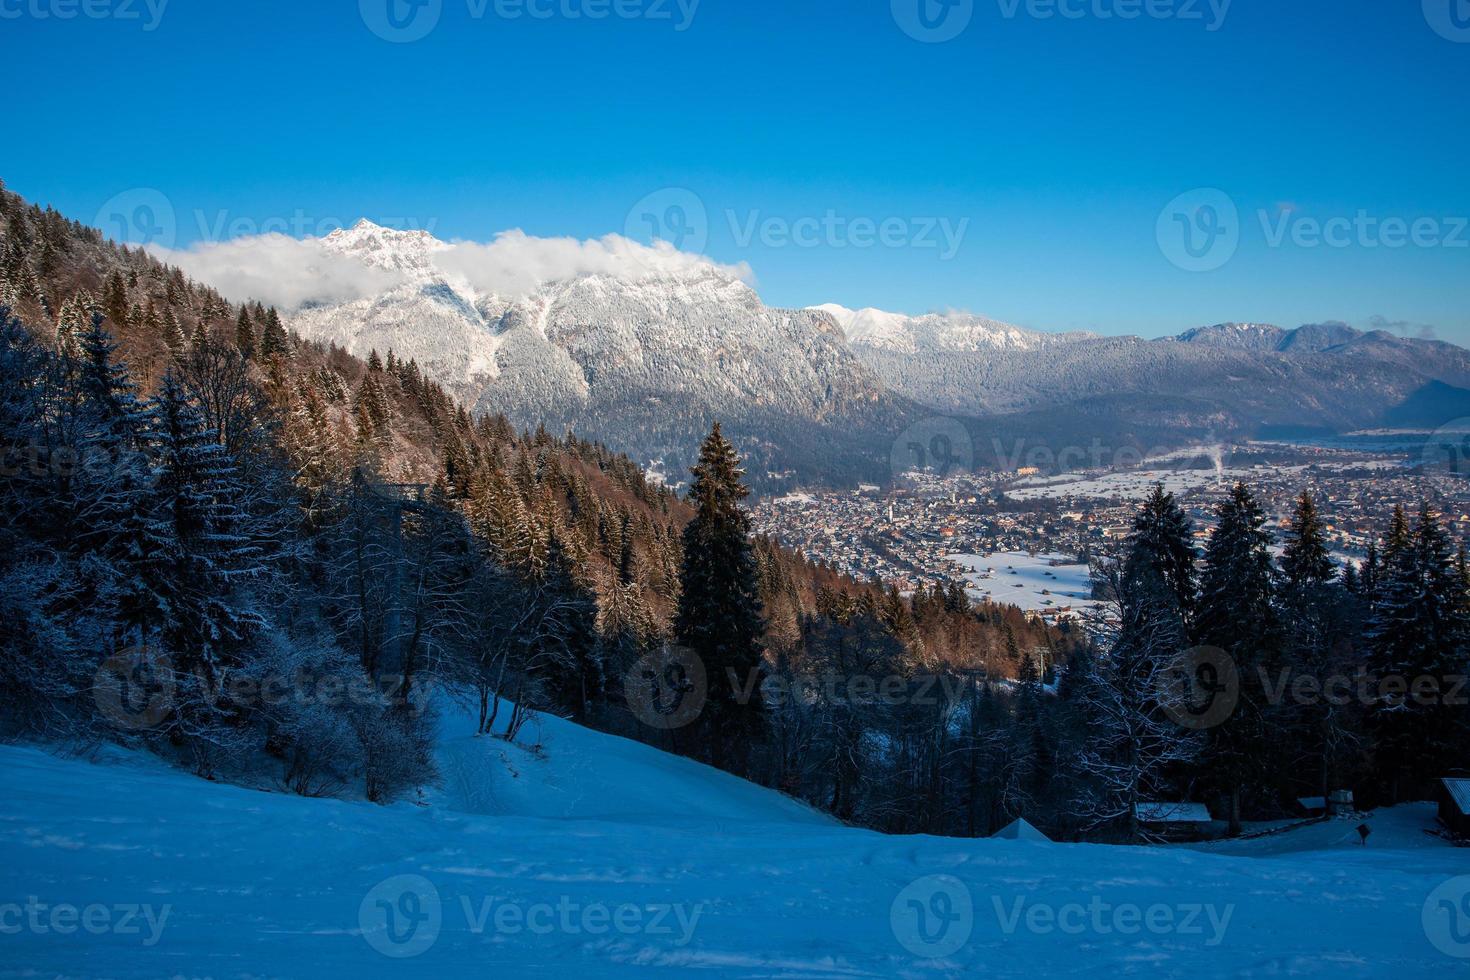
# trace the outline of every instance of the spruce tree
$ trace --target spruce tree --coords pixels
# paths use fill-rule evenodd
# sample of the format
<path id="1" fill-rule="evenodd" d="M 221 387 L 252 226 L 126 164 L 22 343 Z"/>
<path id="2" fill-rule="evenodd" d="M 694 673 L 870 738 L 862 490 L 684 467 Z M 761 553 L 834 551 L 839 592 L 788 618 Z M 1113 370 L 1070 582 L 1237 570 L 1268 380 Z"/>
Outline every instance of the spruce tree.
<path id="1" fill-rule="evenodd" d="M 701 447 L 688 499 L 697 512 L 685 529 L 682 588 L 674 624 L 678 641 L 703 660 L 710 690 L 701 720 L 709 759 L 717 765 L 739 772 L 744 770 L 743 755 L 750 742 L 760 735 L 762 708 L 759 691 L 763 626 L 755 560 L 749 534 L 749 518 L 739 504 L 750 492 L 743 484 L 739 457 L 716 423 Z"/>
<path id="2" fill-rule="evenodd" d="M 1335 569 L 1325 541 L 1324 531 L 1313 500 L 1309 492 L 1303 491 L 1299 497 L 1286 534 L 1286 541 L 1281 559 L 1281 566 L 1286 586 L 1293 591 L 1319 587 L 1331 581 L 1335 575 Z"/>
<path id="3" fill-rule="evenodd" d="M 1238 703 L 1228 717 L 1209 729 L 1206 757 L 1212 777 L 1223 787 L 1229 799 L 1229 832 L 1233 836 L 1240 834 L 1242 798 L 1265 781 L 1269 708 L 1261 680 L 1280 664 L 1281 627 L 1274 604 L 1275 592 L 1270 548 L 1272 541 L 1262 508 L 1243 483 L 1237 483 L 1217 510 L 1218 523 L 1210 537 L 1205 553 L 1195 625 L 1195 642 L 1224 650 L 1235 662 L 1239 686 Z"/>
<path id="4" fill-rule="evenodd" d="M 169 371 L 160 386 L 148 435 L 159 467 L 145 531 L 150 588 L 155 597 L 158 626 L 179 667 L 186 672 L 202 669 L 210 678 L 224 664 L 230 651 L 264 622 L 262 615 L 249 604 L 238 587 L 263 572 L 261 546 L 247 532 L 248 519 L 238 506 L 244 495 L 234 466 L 178 378 Z"/>
<path id="5" fill-rule="evenodd" d="M 250 319 L 247 307 L 243 303 L 236 321 L 235 338 L 235 343 L 241 354 L 247 358 L 253 357 L 256 352 L 256 340 L 253 326 Z"/>
<path id="6" fill-rule="evenodd" d="M 1123 569 L 1125 582 L 1135 585 L 1154 578 L 1167 589 L 1185 622 L 1189 621 L 1197 599 L 1195 564 L 1196 560 L 1191 523 L 1171 493 L 1166 492 L 1161 484 L 1156 484 L 1140 508 L 1128 541 L 1127 557 Z"/>

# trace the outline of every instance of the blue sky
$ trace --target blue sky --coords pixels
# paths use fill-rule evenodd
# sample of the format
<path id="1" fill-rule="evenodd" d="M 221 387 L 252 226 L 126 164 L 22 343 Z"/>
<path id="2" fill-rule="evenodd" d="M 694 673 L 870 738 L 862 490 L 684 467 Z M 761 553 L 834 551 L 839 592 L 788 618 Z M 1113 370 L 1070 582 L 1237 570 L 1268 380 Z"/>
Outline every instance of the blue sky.
<path id="1" fill-rule="evenodd" d="M 913 312 L 957 307 L 1034 327 L 1158 335 L 1225 319 L 1295 324 L 1333 318 L 1470 343 L 1470 10 L 1466 0 L 1233 0 L 989 0 L 851 0 L 841 3 L 681 0 L 425 0 L 422 9 L 387 0 L 215 2 L 146 0 L 0 0 L 0 27 L 12 80 L 0 174 L 13 190 L 87 220 L 155 188 L 175 215 L 168 232 L 180 244 L 264 228 L 319 230 L 357 217 L 430 227 L 439 237 L 485 239 L 502 229 L 582 237 L 651 229 L 643 214 L 665 223 L 664 236 L 725 262 L 747 262 L 769 304 L 837 303 Z"/>

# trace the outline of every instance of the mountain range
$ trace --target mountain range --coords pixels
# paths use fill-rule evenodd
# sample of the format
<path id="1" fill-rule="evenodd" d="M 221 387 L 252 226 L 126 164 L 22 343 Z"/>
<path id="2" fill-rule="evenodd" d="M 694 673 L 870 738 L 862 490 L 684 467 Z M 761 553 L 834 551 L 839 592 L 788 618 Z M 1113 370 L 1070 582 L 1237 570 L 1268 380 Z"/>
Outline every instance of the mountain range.
<path id="1" fill-rule="evenodd" d="M 1036 331 L 966 313 L 901 314 L 827 304 L 799 310 L 768 307 L 737 271 L 708 262 L 639 261 L 658 252 L 631 244 L 619 264 L 554 277 L 513 277 L 516 288 L 488 287 L 472 262 L 488 260 L 420 231 L 396 231 L 364 221 L 320 240 L 325 253 L 385 273 L 387 285 L 346 302 L 306 301 L 289 314 L 291 325 L 305 336 L 363 355 L 373 348 L 412 359 L 472 408 L 504 413 L 519 426 L 571 427 L 666 472 L 680 472 L 710 420 L 718 417 L 746 454 L 757 487 L 886 479 L 891 445 L 907 427 L 938 414 L 966 419 L 982 463 L 1006 456 L 1005 445 L 1087 441 L 1160 446 L 1196 438 L 1282 429 L 1341 431 L 1382 424 L 1434 426 L 1470 411 L 1470 352 L 1450 344 L 1325 323 L 1290 328 L 1227 322 L 1159 339 Z"/>

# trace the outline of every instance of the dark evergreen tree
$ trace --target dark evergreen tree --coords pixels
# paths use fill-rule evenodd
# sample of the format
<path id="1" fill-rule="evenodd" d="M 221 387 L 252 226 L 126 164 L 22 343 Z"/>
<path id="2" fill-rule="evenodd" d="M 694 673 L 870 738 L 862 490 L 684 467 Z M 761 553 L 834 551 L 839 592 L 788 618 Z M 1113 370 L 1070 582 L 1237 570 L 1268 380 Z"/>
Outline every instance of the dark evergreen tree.
<path id="1" fill-rule="evenodd" d="M 1292 592 L 1320 587 L 1334 579 L 1335 569 L 1325 539 L 1324 531 L 1313 500 L 1309 492 L 1303 491 L 1297 500 L 1294 512 L 1286 533 L 1286 540 L 1281 559 L 1281 566 L 1285 586 Z"/>
<path id="2" fill-rule="evenodd" d="M 675 622 L 677 640 L 703 660 L 709 688 L 702 721 L 707 757 L 716 764 L 738 772 L 746 769 L 744 756 L 752 740 L 760 736 L 762 705 L 760 695 L 762 612 L 748 518 L 740 503 L 748 494 L 738 456 L 716 423 L 701 447 L 688 499 L 697 511 L 685 529 L 682 586 Z"/>
<path id="3" fill-rule="evenodd" d="M 1195 564 L 1196 560 L 1191 523 L 1172 494 L 1164 491 L 1162 484 L 1156 484 L 1141 507 L 1128 542 L 1127 556 L 1123 571 L 1125 583 L 1134 584 L 1156 578 L 1170 593 L 1176 606 L 1187 623 L 1190 619 L 1197 599 Z"/>
<path id="4" fill-rule="evenodd" d="M 1217 509 L 1218 522 L 1206 546 L 1194 634 L 1197 643 L 1223 649 L 1234 662 L 1238 683 L 1238 702 L 1231 713 L 1209 729 L 1205 759 L 1208 777 L 1223 789 L 1228 799 L 1229 832 L 1233 837 L 1241 832 L 1242 797 L 1263 787 L 1269 775 L 1267 762 L 1268 706 L 1263 679 L 1280 666 L 1281 629 L 1275 605 L 1270 533 L 1264 528 L 1266 517 L 1258 502 L 1242 482 L 1235 484 L 1226 500 Z"/>

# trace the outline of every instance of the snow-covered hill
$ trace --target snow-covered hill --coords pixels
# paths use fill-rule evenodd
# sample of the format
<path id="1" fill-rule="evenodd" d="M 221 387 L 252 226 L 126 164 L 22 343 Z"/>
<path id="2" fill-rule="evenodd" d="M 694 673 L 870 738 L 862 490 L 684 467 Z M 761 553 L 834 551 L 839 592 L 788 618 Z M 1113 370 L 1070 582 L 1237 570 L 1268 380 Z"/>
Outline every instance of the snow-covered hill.
<path id="1" fill-rule="evenodd" d="M 1206 850 L 886 836 L 842 827 L 775 794 L 656 750 L 547 719 L 522 735 L 534 750 L 469 735 L 468 719 L 449 717 L 439 755 L 445 779 L 420 806 L 310 799 L 207 782 L 167 768 L 153 758 L 109 749 L 100 763 L 59 758 L 32 747 L 0 746 L 6 804 L 0 821 L 0 974 L 133 977 L 342 975 L 535 976 L 928 977 L 952 976 L 1363 977 L 1449 976 L 1462 967 L 1435 944 L 1454 940 L 1431 895 L 1454 876 L 1470 874 L 1470 853 L 1425 835 L 1433 808 L 1416 804 L 1376 814 L 1368 847 L 1358 846 L 1352 823 L 1332 823 Z"/>

